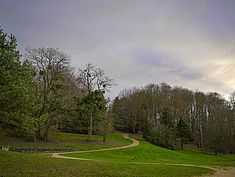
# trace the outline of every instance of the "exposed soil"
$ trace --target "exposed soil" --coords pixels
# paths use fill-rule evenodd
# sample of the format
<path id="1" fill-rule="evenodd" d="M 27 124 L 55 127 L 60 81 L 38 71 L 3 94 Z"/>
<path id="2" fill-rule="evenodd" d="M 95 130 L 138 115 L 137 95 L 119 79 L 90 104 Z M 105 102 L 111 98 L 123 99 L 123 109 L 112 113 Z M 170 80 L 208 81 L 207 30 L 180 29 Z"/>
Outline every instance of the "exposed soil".
<path id="1" fill-rule="evenodd" d="M 205 175 L 202 177 L 235 177 L 235 168 L 230 168 L 232 167 L 229 168 L 225 168 L 217 169 L 215 173 L 211 175 Z"/>

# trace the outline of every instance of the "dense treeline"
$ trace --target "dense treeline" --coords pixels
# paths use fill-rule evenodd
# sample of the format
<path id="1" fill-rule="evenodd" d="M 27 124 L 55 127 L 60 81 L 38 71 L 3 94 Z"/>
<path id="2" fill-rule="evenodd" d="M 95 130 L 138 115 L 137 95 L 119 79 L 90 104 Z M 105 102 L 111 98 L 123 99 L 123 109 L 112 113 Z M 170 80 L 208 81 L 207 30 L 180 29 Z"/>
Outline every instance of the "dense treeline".
<path id="1" fill-rule="evenodd" d="M 114 118 L 114 127 L 119 130 L 136 133 L 142 133 L 145 138 L 155 144 L 172 149 L 183 148 L 184 144 L 190 141 L 194 142 L 198 147 L 203 149 L 212 150 L 216 153 L 234 153 L 235 145 L 235 94 L 231 95 L 231 100 L 227 101 L 221 97 L 218 93 L 208 93 L 206 94 L 198 91 L 194 92 L 184 88 L 178 87 L 171 87 L 164 83 L 158 85 L 152 84 L 140 89 L 136 88 L 123 90 L 113 102 L 112 111 Z"/>
<path id="2" fill-rule="evenodd" d="M 12 35 L 9 36 L 0 28 L 0 109 L 0 129 L 14 136 L 32 137 L 35 141 L 38 139 L 47 141 L 50 130 L 58 130 L 79 133 L 88 133 L 88 141 L 93 133 L 98 133 L 104 136 L 104 141 L 110 128 L 110 117 L 106 113 L 106 109 L 107 101 L 104 96 L 105 91 L 109 89 L 113 84 L 113 80 L 108 78 L 102 69 L 97 68 L 91 64 L 87 64 L 85 69 L 79 69 L 77 73 L 70 65 L 70 57 L 65 53 L 54 48 L 27 48 L 22 56 L 17 49 L 16 38 Z"/>

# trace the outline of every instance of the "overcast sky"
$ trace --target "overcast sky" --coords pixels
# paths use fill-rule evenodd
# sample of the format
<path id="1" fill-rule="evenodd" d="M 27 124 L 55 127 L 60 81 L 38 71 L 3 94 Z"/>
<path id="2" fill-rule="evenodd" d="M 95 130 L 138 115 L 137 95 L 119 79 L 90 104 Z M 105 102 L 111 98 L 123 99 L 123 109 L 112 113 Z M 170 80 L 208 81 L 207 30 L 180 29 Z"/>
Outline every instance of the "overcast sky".
<path id="1" fill-rule="evenodd" d="M 195 90 L 218 92 L 227 97 L 235 88 L 235 0 L 37 0 L 0 0 L 0 24 L 6 32 L 15 34 L 18 40 L 18 46 L 22 53 L 26 47 L 53 47 L 58 48 L 71 56 L 73 67 L 84 67 L 86 63 L 91 63 L 103 69 L 109 77 L 113 78 L 118 85 L 113 88 L 111 96 L 113 99 L 122 89 L 135 86 L 139 87 L 151 83 L 156 83 L 165 82 L 173 86 L 180 85 Z"/>

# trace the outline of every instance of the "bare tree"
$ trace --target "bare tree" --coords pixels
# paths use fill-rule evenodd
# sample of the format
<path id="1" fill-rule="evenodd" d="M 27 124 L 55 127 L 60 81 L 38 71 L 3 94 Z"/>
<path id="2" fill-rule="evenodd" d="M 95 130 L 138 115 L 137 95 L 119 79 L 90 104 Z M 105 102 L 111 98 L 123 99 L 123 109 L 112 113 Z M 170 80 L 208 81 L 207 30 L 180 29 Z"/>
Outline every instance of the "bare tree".
<path id="1" fill-rule="evenodd" d="M 87 64 L 85 68 L 86 69 L 79 69 L 78 77 L 77 80 L 80 85 L 81 86 L 85 89 L 84 90 L 88 92 L 88 96 L 90 93 L 91 95 L 93 91 L 98 91 L 102 93 L 105 93 L 105 91 L 109 91 L 109 88 L 113 86 L 114 84 L 113 79 L 111 79 L 107 77 L 102 69 L 98 68 L 91 64 Z M 93 121 L 95 114 L 94 116 L 92 112 L 90 112 L 89 120 L 88 133 L 88 140 L 90 140 L 93 131 L 93 127 L 94 121 Z"/>
<path id="2" fill-rule="evenodd" d="M 104 71 L 102 69 L 98 68 L 91 64 L 87 64 L 85 68 L 83 69 L 79 69 L 78 77 L 77 79 L 79 84 L 85 89 L 89 92 L 96 90 L 103 91 L 109 91 L 109 87 L 110 89 L 114 84 L 113 79 L 111 79 L 105 75 Z"/>
<path id="3" fill-rule="evenodd" d="M 63 84 L 62 77 L 63 77 L 63 73 L 66 73 L 69 68 L 69 65 L 70 57 L 63 52 L 53 48 L 46 48 L 42 47 L 44 48 L 27 48 L 25 54 L 25 59 L 32 63 L 32 64 L 35 68 L 36 72 L 36 76 L 35 78 L 37 85 L 37 92 L 38 90 L 40 108 L 37 114 L 38 117 L 42 116 L 44 113 L 48 113 L 49 117 L 47 121 L 46 120 L 45 130 L 41 138 L 44 140 L 47 139 L 48 133 L 48 131 L 51 125 L 52 119 L 52 115 L 50 107 L 50 103 L 53 98 L 58 90 Z M 38 135 L 41 136 L 41 128 L 39 128 L 39 130 Z M 39 127 L 41 126 L 43 125 L 39 125 Z"/>

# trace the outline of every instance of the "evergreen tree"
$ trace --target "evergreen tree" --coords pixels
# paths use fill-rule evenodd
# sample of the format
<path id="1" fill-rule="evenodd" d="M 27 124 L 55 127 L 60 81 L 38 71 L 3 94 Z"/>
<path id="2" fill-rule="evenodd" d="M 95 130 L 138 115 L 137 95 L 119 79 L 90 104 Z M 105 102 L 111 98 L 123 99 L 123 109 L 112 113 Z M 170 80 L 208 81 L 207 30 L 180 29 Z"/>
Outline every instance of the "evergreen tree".
<path id="1" fill-rule="evenodd" d="M 184 144 L 188 141 L 192 139 L 192 136 L 189 128 L 185 121 L 182 119 L 180 119 L 177 125 L 177 135 L 179 139 L 180 137 L 181 149 L 184 149 Z"/>
<path id="2" fill-rule="evenodd" d="M 78 108 L 77 110 L 80 115 L 80 117 L 86 120 L 87 121 L 88 129 L 87 128 L 88 136 L 88 141 L 91 141 L 91 136 L 93 132 L 93 127 L 95 123 L 99 122 L 104 118 L 106 109 L 106 102 L 103 95 L 102 91 L 96 90 L 95 91 L 91 91 L 86 95 L 80 99 L 79 97 L 78 100 Z"/>
<path id="3" fill-rule="evenodd" d="M 24 62 L 24 63 L 20 61 L 20 55 L 17 49 L 17 42 L 15 36 L 11 35 L 9 37 L 6 33 L 5 34 L 0 26 L 0 88 L 0 124 L 1 128 L 6 128 L 16 135 L 21 135 L 32 131 L 33 120 L 31 116 L 31 108 L 33 107 L 34 95 L 35 97 L 34 90 L 33 78 L 34 72 L 32 68 L 28 62 Z"/>
<path id="4" fill-rule="evenodd" d="M 173 117 L 169 109 L 168 108 L 164 108 L 162 113 L 160 121 L 161 121 L 161 124 L 165 126 L 170 128 L 174 127 L 173 118 Z"/>

